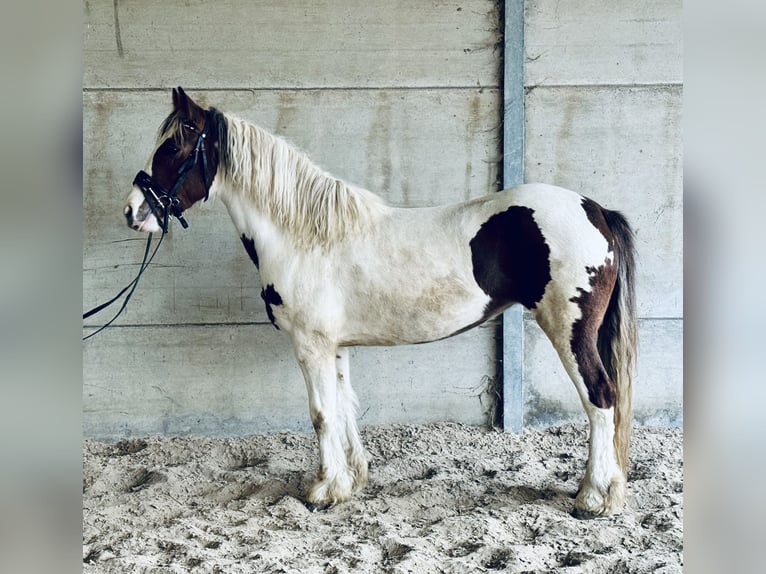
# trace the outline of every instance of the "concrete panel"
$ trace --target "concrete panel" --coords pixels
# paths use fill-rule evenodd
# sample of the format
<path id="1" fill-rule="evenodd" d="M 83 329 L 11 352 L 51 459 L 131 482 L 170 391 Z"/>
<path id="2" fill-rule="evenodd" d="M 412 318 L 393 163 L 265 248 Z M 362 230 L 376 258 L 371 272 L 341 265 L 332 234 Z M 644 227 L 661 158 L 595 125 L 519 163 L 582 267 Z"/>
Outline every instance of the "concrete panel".
<path id="1" fill-rule="evenodd" d="M 497 189 L 500 157 L 500 126 L 497 119 L 501 105 L 498 90 L 459 90 L 359 91 L 333 90 L 315 91 L 203 92 L 199 100 L 254 122 L 293 141 L 325 169 L 347 180 L 377 192 L 393 204 L 416 206 L 441 204 L 483 195 Z M 86 309 L 108 298 L 133 278 L 143 251 L 143 238 L 126 227 L 121 211 L 134 174 L 144 166 L 153 146 L 155 131 L 170 108 L 170 92 L 89 92 L 84 92 L 84 191 L 83 305 Z M 212 201 L 188 212 L 189 230 L 173 225 L 150 270 L 146 274 L 120 324 L 148 324 L 266 322 L 256 272 L 244 251 L 223 205 Z M 88 324 L 102 324 L 99 317 Z"/>
<path id="2" fill-rule="evenodd" d="M 160 2 L 125 2 L 106 0 L 84 1 L 84 87 L 89 88 L 149 88 L 182 86 L 199 89 L 252 88 L 360 87 L 497 86 L 499 76 L 498 62 L 501 37 L 498 3 L 493 0 L 467 0 L 440 2 L 367 1 L 306 3 L 275 0 L 219 0 L 211 3 L 200 0 L 164 0 Z"/>
<path id="3" fill-rule="evenodd" d="M 543 181 L 574 189 L 610 208 L 622 211 L 636 230 L 639 268 L 637 283 L 639 316 L 661 318 L 682 317 L 682 190 L 681 89 L 675 87 L 610 88 L 602 87 L 573 88 L 537 88 L 527 94 L 526 103 L 525 181 Z"/>
<path id="4" fill-rule="evenodd" d="M 682 4 L 681 0 L 652 0 L 637 2 L 630 0 L 561 2 L 557 0 L 527 0 L 525 4 L 526 14 L 525 28 L 526 86 L 576 84 L 582 85 L 605 84 L 620 85 L 681 83 L 683 68 L 682 48 L 683 40 L 681 20 Z"/>
<path id="5" fill-rule="evenodd" d="M 288 339 L 269 325 L 228 326 L 124 327 L 107 330 L 84 344 L 83 429 L 86 437 L 112 439 L 137 435 L 180 435 L 231 436 L 285 430 L 310 431 L 306 390 Z M 355 348 L 351 355 L 351 377 L 360 399 L 362 424 L 401 423 L 425 423 L 448 420 L 470 424 L 484 424 L 488 418 L 490 384 L 495 374 L 495 323 L 447 340 L 424 345 L 389 348 Z"/>
<path id="6" fill-rule="evenodd" d="M 641 424 L 664 425 L 681 425 L 683 420 L 683 356 L 683 320 L 644 319 L 639 321 L 640 346 L 638 360 L 638 371 L 634 386 L 634 419 Z M 527 316 L 525 324 L 524 366 L 525 370 L 525 423 L 534 426 L 545 426 L 567 421 L 580 422 L 587 420 L 573 384 L 566 373 L 552 345 L 533 319 Z"/>

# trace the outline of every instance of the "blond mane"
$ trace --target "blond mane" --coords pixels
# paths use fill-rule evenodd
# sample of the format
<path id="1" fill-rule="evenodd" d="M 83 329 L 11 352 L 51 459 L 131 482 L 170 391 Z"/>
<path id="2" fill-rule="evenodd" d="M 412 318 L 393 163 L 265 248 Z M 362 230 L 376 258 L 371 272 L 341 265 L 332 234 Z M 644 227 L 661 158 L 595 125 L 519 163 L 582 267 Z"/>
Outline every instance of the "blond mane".
<path id="1" fill-rule="evenodd" d="M 325 172 L 311 161 L 306 154 L 286 141 L 249 122 L 223 114 L 219 121 L 226 121 L 226 129 L 219 132 L 227 134 L 220 167 L 227 185 L 233 193 L 241 193 L 285 232 L 289 233 L 298 245 L 331 245 L 372 225 L 384 207 L 383 200 L 370 192 L 353 186 Z"/>

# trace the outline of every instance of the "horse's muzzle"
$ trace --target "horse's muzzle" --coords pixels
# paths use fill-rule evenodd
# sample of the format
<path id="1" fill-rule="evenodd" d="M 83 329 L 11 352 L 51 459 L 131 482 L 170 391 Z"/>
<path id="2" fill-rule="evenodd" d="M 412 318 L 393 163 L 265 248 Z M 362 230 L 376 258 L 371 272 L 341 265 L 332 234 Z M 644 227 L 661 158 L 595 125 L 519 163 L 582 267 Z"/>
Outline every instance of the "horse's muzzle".
<path id="1" fill-rule="evenodd" d="M 144 199 L 142 192 L 138 189 L 134 188 L 128 197 L 126 205 L 123 211 L 128 227 L 138 231 L 155 232 L 160 230 L 160 226 L 150 207 Z"/>

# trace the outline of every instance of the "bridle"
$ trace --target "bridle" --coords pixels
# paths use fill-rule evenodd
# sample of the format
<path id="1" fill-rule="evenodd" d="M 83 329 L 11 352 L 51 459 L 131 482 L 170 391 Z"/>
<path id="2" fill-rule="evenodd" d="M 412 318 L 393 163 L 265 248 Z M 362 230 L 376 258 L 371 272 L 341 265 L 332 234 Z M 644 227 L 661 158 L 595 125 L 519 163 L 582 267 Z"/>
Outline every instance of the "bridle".
<path id="1" fill-rule="evenodd" d="M 157 252 L 168 229 L 170 214 L 177 219 L 185 230 L 189 226 L 183 215 L 184 209 L 177 195 L 185 179 L 194 166 L 200 163 L 205 187 L 205 201 L 207 201 L 211 184 L 205 144 L 212 118 L 211 111 L 206 111 L 206 123 L 201 131 L 191 122 L 183 122 L 182 127 L 190 130 L 198 136 L 193 152 L 182 162 L 177 171 L 177 179 L 169 191 L 143 170 L 139 171 L 134 178 L 133 184 L 141 190 L 148 205 L 162 228 L 162 234 L 150 257 L 149 253 L 152 240 L 152 233 L 148 234 L 145 252 L 136 277 L 113 298 L 83 314 L 84 320 L 111 305 L 127 292 L 126 296 L 118 312 L 107 323 L 83 338 L 84 341 L 97 334 L 112 324 L 123 311 L 135 290 L 142 275 L 149 265 Z"/>
<path id="2" fill-rule="evenodd" d="M 205 187 L 205 202 L 208 198 L 211 185 L 205 143 L 211 123 L 211 115 L 208 110 L 204 127 L 200 131 L 191 121 L 183 122 L 182 127 L 191 131 L 198 136 L 193 152 L 182 162 L 177 171 L 177 178 L 169 192 L 151 176 L 142 170 L 137 173 L 133 181 L 133 185 L 137 186 L 142 192 L 147 203 L 158 222 L 162 222 L 163 235 L 167 232 L 169 219 L 168 214 L 176 217 L 184 229 L 188 228 L 188 224 L 183 215 L 184 209 L 177 195 L 185 179 L 194 166 L 200 163 Z"/>

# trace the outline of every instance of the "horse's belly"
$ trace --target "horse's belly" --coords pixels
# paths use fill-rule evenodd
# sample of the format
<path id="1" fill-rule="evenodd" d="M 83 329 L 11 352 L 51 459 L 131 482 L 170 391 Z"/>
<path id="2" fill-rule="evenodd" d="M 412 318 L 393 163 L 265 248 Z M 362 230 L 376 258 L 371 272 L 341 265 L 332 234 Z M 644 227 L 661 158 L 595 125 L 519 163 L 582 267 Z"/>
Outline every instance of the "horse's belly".
<path id="1" fill-rule="evenodd" d="M 419 343 L 437 340 L 450 336 L 484 320 L 489 298 L 477 287 L 473 288 L 450 276 L 431 282 L 419 289 L 405 289 L 362 295 L 355 301 L 348 302 L 346 309 L 346 332 L 343 343 L 349 345 L 390 345 Z"/>

